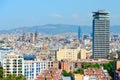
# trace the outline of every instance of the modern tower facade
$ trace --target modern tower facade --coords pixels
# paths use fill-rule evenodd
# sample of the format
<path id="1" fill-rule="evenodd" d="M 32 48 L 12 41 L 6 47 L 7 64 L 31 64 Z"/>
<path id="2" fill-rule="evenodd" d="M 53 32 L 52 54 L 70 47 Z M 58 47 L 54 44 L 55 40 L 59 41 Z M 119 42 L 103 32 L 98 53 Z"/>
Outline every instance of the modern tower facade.
<path id="1" fill-rule="evenodd" d="M 100 10 L 96 12 L 93 12 L 93 58 L 107 58 L 109 51 L 109 41 L 110 29 L 110 25 L 109 12 L 107 12 L 103 10 Z"/>
<path id="2" fill-rule="evenodd" d="M 82 35 L 82 32 L 80 26 L 78 28 L 78 38 L 79 40 Z"/>

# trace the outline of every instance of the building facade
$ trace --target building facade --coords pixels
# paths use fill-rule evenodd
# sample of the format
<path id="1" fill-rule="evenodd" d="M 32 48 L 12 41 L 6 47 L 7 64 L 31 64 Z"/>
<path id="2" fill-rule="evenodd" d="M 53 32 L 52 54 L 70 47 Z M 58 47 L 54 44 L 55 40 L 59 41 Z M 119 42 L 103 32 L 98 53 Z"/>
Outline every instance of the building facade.
<path id="1" fill-rule="evenodd" d="M 119 60 L 117 61 L 116 62 L 116 70 L 120 70 L 120 60 Z"/>
<path id="2" fill-rule="evenodd" d="M 87 68 L 89 69 L 84 69 L 84 80 L 110 80 L 107 70 L 103 69 L 104 68 L 99 69 L 95 68 Z"/>
<path id="3" fill-rule="evenodd" d="M 58 66 L 57 62 L 51 61 L 49 61 L 36 59 L 34 60 L 28 60 L 24 61 L 24 76 L 25 76 L 27 80 L 35 80 L 36 77 L 42 72 L 47 69 L 52 68 L 59 69 L 57 68 Z"/>
<path id="4" fill-rule="evenodd" d="M 80 54 L 80 49 L 68 49 L 64 48 L 66 49 L 60 49 L 58 52 L 57 50 L 56 57 L 58 61 L 65 59 L 70 60 L 77 60 L 78 58 L 79 52 Z"/>
<path id="5" fill-rule="evenodd" d="M 13 49 L 8 47 L 4 47 L 0 48 L 0 65 L 3 66 L 3 58 L 7 56 L 7 54 L 10 54 L 8 53 L 13 52 Z"/>
<path id="6" fill-rule="evenodd" d="M 100 10 L 96 12 L 93 12 L 93 53 L 92 57 L 95 58 L 107 58 L 109 51 L 109 42 L 110 28 L 110 24 L 109 13 L 103 10 Z"/>
<path id="7" fill-rule="evenodd" d="M 28 60 L 29 61 L 26 60 L 24 64 L 24 76 L 25 76 L 27 80 L 34 80 L 36 77 L 37 75 L 38 77 L 39 73 L 46 69 L 46 63 L 48 62 L 44 61 L 36 61 L 30 60 L 32 61 Z"/>
<path id="8" fill-rule="evenodd" d="M 13 53 L 8 54 L 3 60 L 3 66 L 4 72 L 4 76 L 7 76 L 11 74 L 14 74 L 18 76 L 19 75 L 24 75 L 24 61 L 23 57 L 16 54 L 12 52 Z"/>
<path id="9" fill-rule="evenodd" d="M 80 54 L 80 59 L 86 59 L 86 50 L 85 49 L 81 49 Z"/>

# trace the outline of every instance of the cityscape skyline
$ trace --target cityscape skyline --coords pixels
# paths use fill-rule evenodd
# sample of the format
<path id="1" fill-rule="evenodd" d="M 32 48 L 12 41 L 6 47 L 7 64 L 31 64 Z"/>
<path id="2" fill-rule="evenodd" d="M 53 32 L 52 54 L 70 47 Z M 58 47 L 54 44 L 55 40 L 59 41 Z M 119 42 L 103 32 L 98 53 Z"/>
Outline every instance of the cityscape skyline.
<path id="1" fill-rule="evenodd" d="M 75 0 L 77 1 L 71 1 L 65 0 L 67 1 L 60 0 L 62 1 L 56 1 L 52 0 L 51 2 L 46 1 L 48 0 L 40 1 L 38 0 L 34 1 L 28 0 L 24 1 L 24 0 L 19 1 L 15 1 L 11 0 L 12 1 L 6 0 L 4 1 L 0 1 L 0 15 L 1 19 L 0 20 L 0 30 L 6 29 L 10 29 L 27 26 L 27 27 L 36 25 L 53 24 L 65 24 L 82 25 L 92 25 L 91 22 L 92 18 L 90 17 L 92 16 L 91 11 L 94 11 L 99 9 L 103 9 L 107 10 L 111 12 L 111 25 L 120 25 L 119 22 L 120 17 L 119 14 L 120 13 L 117 9 L 119 6 L 119 0 L 114 1 L 114 0 L 109 1 L 109 4 L 105 4 L 108 2 L 103 0 L 99 1 L 94 0 L 92 1 L 87 1 L 87 3 L 86 4 L 86 0 L 85 1 L 81 0 L 83 1 Z M 114 3 L 117 5 L 112 6 L 113 4 Z M 87 6 L 85 5 L 87 4 Z M 65 6 L 67 7 L 64 7 Z"/>
<path id="2" fill-rule="evenodd" d="M 120 1 L 118 0 L 110 0 L 108 3 L 108 0 L 74 0 L 76 1 L 68 0 L 37 0 L 1 0 L 0 3 L 0 80 L 58 80 L 120 80 L 120 22 L 119 24 L 120 16 L 120 12 L 118 9 Z"/>

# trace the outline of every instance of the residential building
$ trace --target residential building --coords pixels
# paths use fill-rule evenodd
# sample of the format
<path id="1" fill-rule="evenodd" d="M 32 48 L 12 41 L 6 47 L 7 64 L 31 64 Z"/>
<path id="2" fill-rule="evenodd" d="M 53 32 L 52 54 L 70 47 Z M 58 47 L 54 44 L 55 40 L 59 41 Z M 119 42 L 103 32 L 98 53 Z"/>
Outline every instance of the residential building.
<path id="1" fill-rule="evenodd" d="M 110 80 L 109 77 L 107 70 L 102 69 L 104 68 L 99 69 L 93 68 L 87 68 L 89 69 L 85 69 L 84 72 L 84 80 Z"/>
<path id="2" fill-rule="evenodd" d="M 61 69 L 66 71 L 69 72 L 70 71 L 69 64 L 70 62 L 67 60 L 61 60 L 60 65 L 61 65 Z"/>
<path id="3" fill-rule="evenodd" d="M 84 80 L 84 75 L 78 74 L 74 74 L 74 80 Z"/>
<path id="4" fill-rule="evenodd" d="M 62 80 L 74 80 L 73 77 L 69 76 L 62 76 Z"/>
<path id="5" fill-rule="evenodd" d="M 120 80 L 120 60 L 117 60 L 116 63 L 116 69 L 114 73 L 114 80 Z"/>
<path id="6" fill-rule="evenodd" d="M 119 60 L 117 61 L 116 62 L 116 70 L 120 70 L 120 60 Z"/>
<path id="7" fill-rule="evenodd" d="M 120 80 L 120 71 L 115 71 L 114 76 L 114 80 Z"/>
<path id="8" fill-rule="evenodd" d="M 107 12 L 103 10 L 100 10 L 96 12 L 93 12 L 93 56 L 92 54 L 93 58 L 107 58 L 108 57 L 109 49 L 109 43 L 110 29 L 110 25 L 109 12 Z"/>
<path id="9" fill-rule="evenodd" d="M 61 75 L 62 71 L 58 69 L 50 68 L 46 70 L 45 70 L 38 75 L 35 80 L 61 80 L 62 76 Z"/>
<path id="10" fill-rule="evenodd" d="M 81 49 L 80 52 L 80 59 L 86 59 L 86 50 L 85 49 Z"/>
<path id="11" fill-rule="evenodd" d="M 47 69 L 50 68 L 54 68 L 58 69 L 59 67 L 59 62 L 57 61 L 48 61 L 47 64 Z"/>
<path id="12" fill-rule="evenodd" d="M 79 47 L 78 49 L 69 49 L 63 48 L 65 49 L 61 49 L 57 51 L 56 56 L 57 60 L 59 61 L 63 59 L 73 60 L 77 60 L 78 58 L 78 56 L 80 51 Z"/>
<path id="13" fill-rule="evenodd" d="M 8 54 L 11 52 L 13 52 L 13 48 L 6 47 L 2 47 L 1 49 L 0 47 L 0 63 L 2 67 L 3 65 L 3 58 Z"/>
<path id="14" fill-rule="evenodd" d="M 28 80 L 34 80 L 36 77 L 37 75 L 38 77 L 39 73 L 46 69 L 47 64 L 46 66 L 47 62 L 47 61 L 36 60 L 32 61 L 34 60 L 26 60 L 24 63 L 24 75 L 27 79 Z"/>
<path id="15" fill-rule="evenodd" d="M 4 57 L 3 62 L 4 76 L 7 76 L 11 74 L 14 74 L 18 76 L 19 75 L 24 75 L 24 60 L 22 56 L 20 56 L 13 52 L 12 51 L 9 55 L 8 53 L 6 57 Z"/>
<path id="16" fill-rule="evenodd" d="M 56 61 L 50 61 L 44 60 L 36 59 L 34 60 L 25 60 L 24 63 L 24 75 L 27 79 L 28 80 L 35 80 L 36 77 L 42 72 L 47 69 L 52 68 L 58 69 L 58 63 L 57 65 Z"/>

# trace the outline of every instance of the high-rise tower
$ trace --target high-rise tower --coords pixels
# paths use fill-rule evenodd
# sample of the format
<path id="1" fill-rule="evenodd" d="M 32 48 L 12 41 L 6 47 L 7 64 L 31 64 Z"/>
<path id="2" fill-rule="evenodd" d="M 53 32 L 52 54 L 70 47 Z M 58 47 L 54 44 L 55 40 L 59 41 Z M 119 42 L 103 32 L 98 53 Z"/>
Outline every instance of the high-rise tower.
<path id="1" fill-rule="evenodd" d="M 110 29 L 110 25 L 109 12 L 107 12 L 103 10 L 100 10 L 96 12 L 93 12 L 93 56 L 92 54 L 93 58 L 107 58 L 109 51 L 109 41 Z"/>
<path id="2" fill-rule="evenodd" d="M 35 37 L 34 33 L 30 33 L 30 42 L 34 43 L 35 39 Z"/>
<path id="3" fill-rule="evenodd" d="M 38 42 L 38 34 L 36 30 L 35 35 L 35 41 Z"/>
<path id="4" fill-rule="evenodd" d="M 78 38 L 79 40 L 82 35 L 81 29 L 79 25 L 78 28 Z"/>

